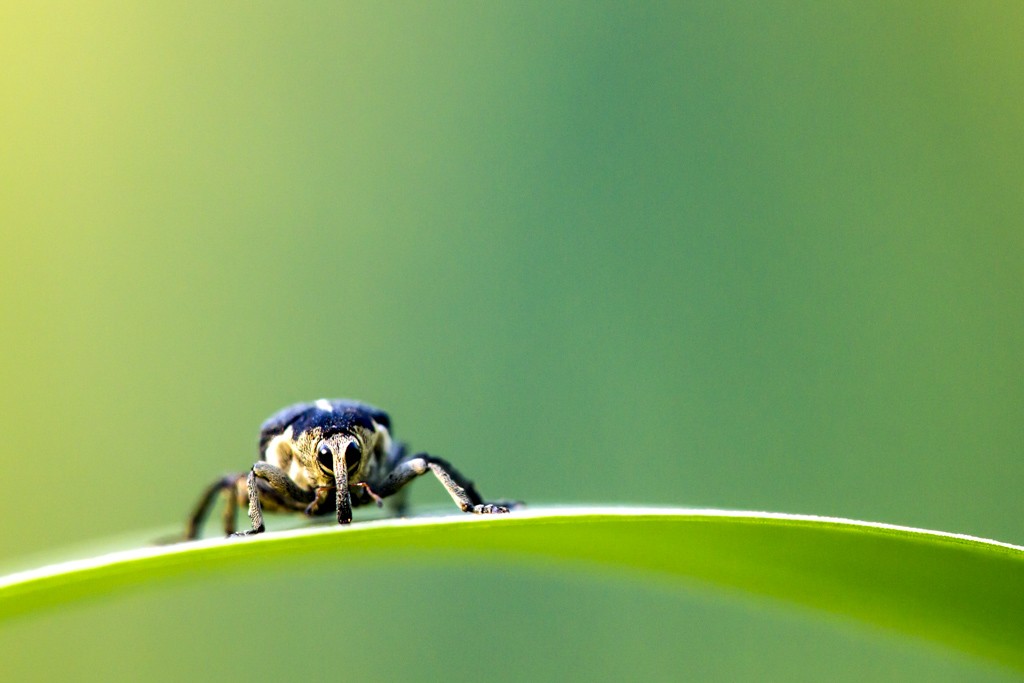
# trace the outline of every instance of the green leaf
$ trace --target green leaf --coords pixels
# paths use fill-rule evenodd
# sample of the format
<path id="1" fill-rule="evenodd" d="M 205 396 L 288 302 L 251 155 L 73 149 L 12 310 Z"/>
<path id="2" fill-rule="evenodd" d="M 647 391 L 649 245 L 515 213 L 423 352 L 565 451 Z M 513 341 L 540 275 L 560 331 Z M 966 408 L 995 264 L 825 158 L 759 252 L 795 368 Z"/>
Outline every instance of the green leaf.
<path id="1" fill-rule="evenodd" d="M 115 594 L 135 586 L 157 582 L 192 581 L 216 572 L 263 569 L 271 565 L 295 565 L 315 559 L 332 561 L 383 560 L 399 555 L 427 558 L 456 554 L 517 559 L 530 563 L 577 568 L 590 565 L 636 569 L 674 579 L 684 579 L 788 601 L 925 638 L 1024 669 L 1024 548 L 966 536 L 840 519 L 767 513 L 653 508 L 556 508 L 531 510 L 500 516 L 467 515 L 358 523 L 346 528 L 331 525 L 268 533 L 248 539 L 217 539 L 127 551 L 14 574 L 0 580 L 0 620 L 81 599 Z"/>

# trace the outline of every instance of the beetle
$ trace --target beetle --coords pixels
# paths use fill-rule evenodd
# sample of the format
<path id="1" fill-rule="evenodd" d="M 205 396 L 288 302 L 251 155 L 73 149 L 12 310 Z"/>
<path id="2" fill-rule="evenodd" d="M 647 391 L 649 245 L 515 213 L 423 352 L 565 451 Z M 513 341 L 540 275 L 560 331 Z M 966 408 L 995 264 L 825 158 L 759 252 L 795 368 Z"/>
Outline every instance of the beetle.
<path id="1" fill-rule="evenodd" d="M 311 403 L 299 403 L 278 411 L 260 426 L 259 459 L 247 473 L 228 474 L 215 481 L 205 490 L 188 519 L 185 536 L 189 539 L 198 538 L 205 517 L 218 495 L 226 497 L 222 528 L 228 536 L 245 536 L 264 532 L 263 512 L 301 512 L 310 517 L 324 516 L 334 512 L 340 525 L 352 522 L 352 508 L 374 503 L 382 507 L 384 498 L 394 495 L 398 514 L 404 510 L 404 486 L 421 475 L 432 471 L 460 508 L 466 513 L 487 514 L 507 513 L 515 504 L 503 502 L 489 503 L 483 500 L 472 483 L 444 459 L 423 453 L 408 456 L 405 444 L 391 439 L 391 419 L 384 411 L 359 401 L 321 399 Z M 247 506 L 252 529 L 235 533 L 237 507 Z"/>

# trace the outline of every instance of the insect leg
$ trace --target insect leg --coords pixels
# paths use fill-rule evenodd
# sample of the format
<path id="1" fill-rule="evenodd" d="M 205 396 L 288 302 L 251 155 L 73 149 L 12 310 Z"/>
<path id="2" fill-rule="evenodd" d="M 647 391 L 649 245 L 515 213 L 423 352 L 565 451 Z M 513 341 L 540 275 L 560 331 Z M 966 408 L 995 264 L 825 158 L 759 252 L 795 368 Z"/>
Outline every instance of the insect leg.
<path id="1" fill-rule="evenodd" d="M 246 505 L 248 500 L 247 495 L 247 488 L 245 482 L 245 474 L 237 475 L 231 488 L 225 490 L 225 495 L 226 501 L 222 516 L 222 525 L 225 536 L 230 536 L 234 534 L 236 530 L 237 518 L 237 511 L 240 503 Z"/>
<path id="2" fill-rule="evenodd" d="M 259 499 L 259 493 L 256 481 L 255 471 L 251 470 L 247 477 L 247 487 L 249 502 L 248 514 L 251 521 L 252 529 L 234 534 L 232 535 L 241 536 L 256 534 L 265 531 L 265 527 L 262 520 L 262 514 L 261 505 Z"/>
<path id="3" fill-rule="evenodd" d="M 198 537 L 203 522 L 218 493 L 227 490 L 232 493 L 237 481 L 245 475 L 239 474 L 230 474 L 222 477 L 211 484 L 203 493 L 189 517 L 186 527 L 185 537 L 191 540 Z"/>
<path id="4" fill-rule="evenodd" d="M 393 441 L 385 460 L 385 466 L 384 471 L 388 472 L 392 472 L 403 460 L 407 459 L 407 447 L 405 443 L 400 441 Z M 403 488 L 393 494 L 388 500 L 388 506 L 391 513 L 397 517 L 404 517 L 408 506 L 407 499 L 407 490 Z"/>
<path id="5" fill-rule="evenodd" d="M 385 497 L 396 493 L 410 481 L 428 471 L 432 471 L 462 511 L 480 514 L 506 513 L 510 510 L 504 506 L 484 502 L 472 483 L 462 475 L 446 460 L 425 454 L 418 454 L 399 464 L 377 489 L 378 496 Z"/>
<path id="6" fill-rule="evenodd" d="M 248 512 L 253 529 L 234 535 L 249 535 L 263 532 L 265 528 L 263 524 L 261 497 L 269 497 L 274 504 L 292 510 L 304 510 L 307 505 L 315 500 L 316 496 L 313 492 L 299 487 L 284 471 L 264 461 L 255 463 L 246 480 L 246 485 L 248 500 Z"/>

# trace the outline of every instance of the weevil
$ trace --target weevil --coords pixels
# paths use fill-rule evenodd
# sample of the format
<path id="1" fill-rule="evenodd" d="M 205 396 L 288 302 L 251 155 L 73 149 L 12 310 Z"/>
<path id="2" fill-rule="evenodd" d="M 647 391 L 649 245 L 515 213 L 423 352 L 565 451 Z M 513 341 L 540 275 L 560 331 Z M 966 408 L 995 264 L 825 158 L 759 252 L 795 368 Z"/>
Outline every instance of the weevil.
<path id="1" fill-rule="evenodd" d="M 338 524 L 350 524 L 353 508 L 373 503 L 383 506 L 383 499 L 393 496 L 398 515 L 404 510 L 404 486 L 421 475 L 432 471 L 463 512 L 481 514 L 506 513 L 517 504 L 504 502 L 488 503 L 483 500 L 472 483 L 444 459 L 423 453 L 409 455 L 405 444 L 392 439 L 390 417 L 383 411 L 358 401 L 321 399 L 311 403 L 296 404 L 278 411 L 260 426 L 259 459 L 248 472 L 225 475 L 211 484 L 204 492 L 188 519 L 185 536 L 190 539 L 198 538 L 205 517 L 219 494 L 226 498 L 222 527 L 228 536 L 244 536 L 264 532 L 263 512 L 299 512 L 311 517 L 325 516 L 335 512 Z M 236 533 L 237 506 L 247 507 L 252 529 Z"/>

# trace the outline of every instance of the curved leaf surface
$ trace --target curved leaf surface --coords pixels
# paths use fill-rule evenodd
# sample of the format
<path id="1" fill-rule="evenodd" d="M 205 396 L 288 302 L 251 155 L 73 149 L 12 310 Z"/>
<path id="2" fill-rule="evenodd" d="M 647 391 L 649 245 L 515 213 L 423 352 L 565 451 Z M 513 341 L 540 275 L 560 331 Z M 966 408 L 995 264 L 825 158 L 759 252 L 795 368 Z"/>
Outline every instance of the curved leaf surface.
<path id="1" fill-rule="evenodd" d="M 153 582 L 187 581 L 218 572 L 249 570 L 312 561 L 386 560 L 398 556 L 420 558 L 469 554 L 486 558 L 495 555 L 554 566 L 579 563 L 635 569 L 797 603 L 935 641 L 1024 670 L 1024 548 L 967 536 L 833 518 L 736 511 L 649 508 L 553 508 L 528 510 L 505 516 L 459 516 L 365 522 L 346 528 L 327 526 L 273 532 L 247 539 L 215 539 L 121 552 L 14 574 L 0 580 L 0 620 L 84 598 L 108 595 Z"/>

